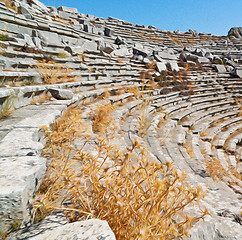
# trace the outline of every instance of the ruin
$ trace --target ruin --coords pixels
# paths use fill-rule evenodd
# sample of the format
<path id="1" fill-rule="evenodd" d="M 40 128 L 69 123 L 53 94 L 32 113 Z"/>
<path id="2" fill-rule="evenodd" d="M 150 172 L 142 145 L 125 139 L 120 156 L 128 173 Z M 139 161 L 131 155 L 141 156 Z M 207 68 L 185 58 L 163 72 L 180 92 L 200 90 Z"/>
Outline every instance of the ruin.
<path id="1" fill-rule="evenodd" d="M 242 184 L 241 180 L 242 164 L 242 108 L 241 104 L 242 82 L 242 28 L 231 28 L 228 36 L 216 36 L 191 30 L 185 32 L 160 30 L 152 26 L 141 26 L 111 17 L 107 19 L 80 13 L 75 8 L 63 7 L 48 7 L 36 0 L 0 1 L 0 185 L 0 222 L 4 219 L 21 219 L 26 226 L 31 226 L 31 202 L 44 177 L 47 167 L 47 159 L 41 155 L 45 142 L 40 127 L 44 126 L 50 127 L 63 113 L 71 105 L 88 99 L 96 102 L 122 103 L 113 113 L 125 135 L 120 136 L 120 142 L 128 146 L 136 137 L 140 138 L 137 128 L 137 114 L 141 100 L 136 98 L 133 92 L 116 93 L 120 90 L 132 86 L 138 87 L 149 100 L 148 112 L 150 124 L 142 140 L 152 156 L 161 162 L 168 160 L 174 163 L 176 168 L 188 174 L 189 181 L 195 185 L 201 185 L 209 192 L 203 202 L 211 213 L 204 223 L 195 225 L 190 234 L 190 240 L 221 239 L 242 239 L 242 226 L 241 205 Z M 214 181 L 211 175 L 217 163 L 225 174 L 219 181 Z M 112 232 L 101 239 L 115 239 Z M 12 236 L 11 239 L 25 239 L 21 232 L 19 236 Z M 106 223 L 99 223 L 103 228 L 107 231 Z M 109 95 L 105 98 L 101 97 L 108 91 Z M 157 84 L 154 89 L 151 84 Z"/>

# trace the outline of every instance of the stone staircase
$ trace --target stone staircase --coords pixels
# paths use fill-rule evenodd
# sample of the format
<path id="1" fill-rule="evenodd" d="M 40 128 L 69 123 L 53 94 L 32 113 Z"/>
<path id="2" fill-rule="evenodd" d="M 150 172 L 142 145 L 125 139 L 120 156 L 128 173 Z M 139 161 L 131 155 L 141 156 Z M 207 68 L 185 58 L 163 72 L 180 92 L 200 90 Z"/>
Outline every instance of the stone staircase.
<path id="1" fill-rule="evenodd" d="M 151 155 L 160 162 L 173 161 L 176 168 L 187 173 L 189 181 L 195 185 L 202 185 L 209 192 L 203 203 L 211 212 L 211 217 L 205 220 L 213 227 L 208 230 L 206 225 L 198 224 L 191 232 L 191 239 L 205 239 L 205 235 L 215 236 L 208 239 L 219 239 L 219 235 L 227 239 L 241 239 L 241 224 L 234 217 L 221 215 L 221 211 L 230 211 L 233 216 L 240 216 L 242 185 L 241 179 L 242 165 L 241 131 L 242 127 L 241 91 L 242 93 L 241 39 L 230 38 L 192 31 L 184 33 L 161 30 L 151 26 L 140 26 L 110 17 L 106 19 L 80 13 L 75 9 L 64 7 L 57 8 L 47 7 L 37 0 L 23 1 L 14 0 L 15 11 L 0 1 L 0 111 L 3 112 L 8 107 L 15 110 L 6 118 L 0 119 L 0 215 L 3 222 L 19 219 L 23 220 L 26 226 L 31 225 L 31 202 L 45 174 L 47 160 L 40 155 L 44 147 L 43 131 L 39 129 L 44 125 L 48 127 L 71 105 L 86 103 L 84 110 L 84 119 L 91 128 L 91 122 L 88 118 L 88 112 L 92 111 L 96 105 L 106 103 L 119 104 L 113 113 L 118 127 L 124 134 L 119 134 L 118 138 L 123 148 L 130 145 L 134 139 L 139 139 L 148 149 Z M 143 96 L 149 99 L 148 113 L 150 124 L 144 136 L 140 138 L 137 119 L 143 101 L 131 91 L 132 87 L 137 87 Z M 46 83 L 45 74 L 36 67 L 44 60 L 44 68 L 53 71 L 59 67 L 61 72 L 53 84 Z M 214 181 L 215 164 L 223 173 L 218 182 Z M 201 231 L 208 231 L 204 236 Z"/>

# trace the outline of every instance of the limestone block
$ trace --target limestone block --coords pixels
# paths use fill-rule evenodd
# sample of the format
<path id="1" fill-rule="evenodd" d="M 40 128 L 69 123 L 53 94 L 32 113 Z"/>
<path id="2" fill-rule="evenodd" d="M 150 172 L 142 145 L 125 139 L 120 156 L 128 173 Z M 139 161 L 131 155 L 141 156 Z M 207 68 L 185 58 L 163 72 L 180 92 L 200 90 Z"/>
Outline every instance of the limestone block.
<path id="1" fill-rule="evenodd" d="M 136 55 L 142 55 L 143 57 L 147 57 L 149 55 L 149 51 L 143 48 L 139 47 L 135 47 L 137 46 L 133 47 L 133 53 Z"/>
<path id="2" fill-rule="evenodd" d="M 235 74 L 240 78 L 242 78 L 242 68 L 236 68 L 235 70 Z"/>
<path id="3" fill-rule="evenodd" d="M 176 62 L 171 61 L 167 62 L 168 69 L 169 67 L 171 71 L 175 71 L 179 72 L 179 70 L 180 70 L 178 65 L 177 62 Z"/>
<path id="4" fill-rule="evenodd" d="M 73 240 L 96 240 L 100 239 L 105 240 L 114 240 L 116 239 L 114 234 L 111 230 L 107 222 L 105 221 L 100 220 L 96 219 L 91 219 L 91 220 L 76 222 L 68 224 L 58 227 L 39 235 L 29 238 L 27 239 L 32 240 L 41 240 L 45 239 L 60 240 L 64 240 L 68 239 Z"/>
<path id="5" fill-rule="evenodd" d="M 165 71 L 166 70 L 166 66 L 165 62 L 156 62 L 156 67 L 159 72 Z"/>
<path id="6" fill-rule="evenodd" d="M 122 47 L 122 48 L 112 51 L 110 55 L 113 57 L 124 57 L 129 58 L 133 57 L 133 53 L 132 49 L 129 49 L 125 47 Z"/>
<path id="7" fill-rule="evenodd" d="M 45 45 L 54 45 L 59 46 L 63 45 L 60 40 L 60 39 L 57 33 L 47 31 L 39 30 L 36 33 L 36 37 L 39 37 L 44 44 Z"/>
<path id="8" fill-rule="evenodd" d="M 48 13 L 49 11 L 49 9 L 41 2 L 37 0 L 31 0 L 31 5 L 35 4 L 38 8 L 40 10 L 44 13 Z"/>
<path id="9" fill-rule="evenodd" d="M 225 66 L 221 64 L 217 64 L 216 66 L 215 64 L 215 68 L 218 73 L 226 73 L 227 72 Z"/>
<path id="10" fill-rule="evenodd" d="M 33 19 L 33 17 L 31 13 L 30 13 L 28 9 L 22 6 L 20 6 L 20 10 L 23 15 L 28 19 Z"/>
<path id="11" fill-rule="evenodd" d="M 29 47 L 34 48 L 35 46 L 35 45 L 32 40 L 30 36 L 27 34 L 20 34 L 22 33 L 18 34 L 17 36 L 25 41 L 25 45 L 27 45 Z"/>
<path id="12" fill-rule="evenodd" d="M 113 30 L 112 30 L 109 28 L 105 28 L 104 32 L 105 36 L 111 37 L 112 35 L 113 37 Z"/>
<path id="13" fill-rule="evenodd" d="M 60 100 L 68 100 L 72 99 L 73 95 L 72 91 L 71 90 L 61 89 L 55 89 L 53 88 L 49 90 L 53 97 Z"/>
<path id="14" fill-rule="evenodd" d="M 200 63 L 209 63 L 210 62 L 208 58 L 204 57 L 198 57 L 197 62 Z"/>
<path id="15" fill-rule="evenodd" d="M 44 158 L 32 156 L 27 156 L 23 157 L 16 157 L 0 158 L 0 216 L 9 216 L 13 218 L 22 219 L 26 222 L 29 218 L 29 198 L 33 197 L 39 186 L 45 174 L 46 168 L 46 159 Z"/>
<path id="16" fill-rule="evenodd" d="M 53 123 L 55 122 L 56 118 L 60 116 L 61 115 L 61 111 L 52 109 L 50 110 L 49 111 L 48 106 L 46 106 L 46 110 L 43 110 L 38 113 L 26 118 L 19 122 L 13 127 L 18 128 L 39 128 L 44 125 L 49 126 Z M 45 115 L 45 118 L 43 118 L 43 115 Z"/>
<path id="17" fill-rule="evenodd" d="M 77 8 L 74 8 L 62 6 L 60 7 L 58 7 L 57 10 L 70 13 L 78 13 L 78 12 Z"/>
<path id="18" fill-rule="evenodd" d="M 169 60 L 177 60 L 177 57 L 176 56 L 166 52 L 160 52 L 159 55 L 162 59 Z"/>
<path id="19" fill-rule="evenodd" d="M 42 48 L 41 43 L 41 42 L 40 38 L 36 37 L 33 37 L 32 40 L 36 48 L 41 49 Z"/>
<path id="20" fill-rule="evenodd" d="M 39 129 L 35 129 L 17 128 L 15 129 L 14 129 L 6 135 L 0 143 L 0 157 L 22 156 L 35 156 L 40 153 L 43 148 L 43 144 L 39 142 L 37 142 L 38 130 Z"/>

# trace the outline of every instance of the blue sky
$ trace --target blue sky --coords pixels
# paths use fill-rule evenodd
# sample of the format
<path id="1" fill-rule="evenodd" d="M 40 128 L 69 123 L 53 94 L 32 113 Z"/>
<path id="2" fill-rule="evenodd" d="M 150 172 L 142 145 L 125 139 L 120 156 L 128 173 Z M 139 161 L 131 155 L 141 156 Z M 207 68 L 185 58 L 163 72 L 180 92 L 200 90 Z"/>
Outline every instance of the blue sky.
<path id="1" fill-rule="evenodd" d="M 55 7 L 62 6 L 76 7 L 79 12 L 106 18 L 110 16 L 128 21 L 135 24 L 148 25 L 152 25 L 165 30 L 179 30 L 183 32 L 188 31 L 188 29 L 193 29 L 199 32 L 205 32 L 217 35 L 226 35 L 231 27 L 236 26 L 242 26 L 242 0 L 140 0 L 138 1 L 126 0 L 72 0 L 72 1 L 64 0 L 55 0 Z M 39 0 L 48 6 L 54 6 L 54 0 Z"/>

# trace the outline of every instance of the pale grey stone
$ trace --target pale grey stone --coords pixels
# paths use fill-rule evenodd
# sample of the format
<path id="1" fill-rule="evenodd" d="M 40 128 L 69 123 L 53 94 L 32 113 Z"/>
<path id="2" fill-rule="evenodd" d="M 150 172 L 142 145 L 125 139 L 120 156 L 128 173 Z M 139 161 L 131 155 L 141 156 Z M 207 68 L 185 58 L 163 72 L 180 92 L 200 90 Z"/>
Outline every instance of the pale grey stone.
<path id="1" fill-rule="evenodd" d="M 38 129 L 37 129 L 15 128 L 17 129 L 14 129 L 6 135 L 0 143 L 0 157 L 22 156 L 35 156 L 39 154 L 43 148 L 43 144 L 39 142 L 37 142 L 38 138 Z"/>
<path id="2" fill-rule="evenodd" d="M 16 36 L 24 40 L 25 41 L 25 45 L 29 47 L 34 48 L 35 46 L 35 45 L 32 40 L 30 36 L 27 34 L 19 34 Z"/>
<path id="3" fill-rule="evenodd" d="M 109 37 L 113 36 L 113 30 L 109 28 L 105 27 L 104 33 L 106 37 L 107 36 Z"/>
<path id="4" fill-rule="evenodd" d="M 146 58 L 144 58 L 143 61 L 143 63 L 147 64 L 151 64 L 151 63 L 150 59 Z"/>
<path id="5" fill-rule="evenodd" d="M 198 57 L 197 62 L 200 63 L 209 63 L 210 62 L 208 58 L 204 57 Z"/>
<path id="6" fill-rule="evenodd" d="M 48 90 L 50 91 L 50 92 L 54 98 L 61 100 L 68 100 L 72 99 L 73 96 L 73 92 L 71 90 L 63 89 L 52 88 Z"/>
<path id="7" fill-rule="evenodd" d="M 176 56 L 166 52 L 159 52 L 159 54 L 158 54 L 162 59 L 169 60 L 177 60 L 178 58 Z"/>
<path id="8" fill-rule="evenodd" d="M 242 78 L 242 68 L 236 68 L 235 70 L 235 74 L 240 78 Z"/>
<path id="9" fill-rule="evenodd" d="M 218 73 L 226 73 L 227 72 L 225 66 L 221 64 L 217 64 L 216 66 L 215 64 L 215 68 Z"/>
<path id="10" fill-rule="evenodd" d="M 35 45 L 36 48 L 41 49 L 42 48 L 41 43 L 41 42 L 40 38 L 36 37 L 33 37 L 32 40 Z"/>
<path id="11" fill-rule="evenodd" d="M 158 71 L 161 72 L 166 70 L 166 66 L 165 62 L 156 62 L 156 66 Z"/>
<path id="12" fill-rule="evenodd" d="M 31 4 L 33 4 L 37 5 L 39 9 L 43 12 L 48 13 L 49 11 L 49 9 L 41 2 L 37 0 L 31 0 Z"/>
<path id="13" fill-rule="evenodd" d="M 62 6 L 60 7 L 58 7 L 57 10 L 70 13 L 78 13 L 78 12 L 77 8 L 74 8 Z"/>
<path id="14" fill-rule="evenodd" d="M 37 30 L 36 33 L 36 37 L 39 37 L 43 43 L 44 45 L 48 45 L 61 46 L 63 45 L 61 42 L 59 37 L 57 33 L 40 30 Z"/>
<path id="15" fill-rule="evenodd" d="M 168 68 L 172 71 L 180 72 L 178 71 L 180 70 L 178 65 L 177 62 L 169 61 L 167 63 Z"/>
<path id="16" fill-rule="evenodd" d="M 34 196 L 45 174 L 46 168 L 46 159 L 44 158 L 32 156 L 27 156 L 23 157 L 14 157 L 0 158 L 0 216 L 8 216 L 14 219 L 24 220 L 24 222 L 28 222 L 30 219 L 29 211 L 30 205 L 30 198 Z"/>
<path id="17" fill-rule="evenodd" d="M 136 55 L 142 55 L 143 57 L 147 57 L 149 55 L 149 51 L 148 51 L 145 49 L 138 46 L 139 47 L 134 47 L 133 49 L 133 53 Z"/>
<path id="18" fill-rule="evenodd" d="M 71 18 L 72 15 L 70 13 L 62 11 L 58 11 L 59 17 L 67 20 Z"/>
<path id="19" fill-rule="evenodd" d="M 112 51 L 110 55 L 112 57 L 124 57 L 129 58 L 133 57 L 133 53 L 132 49 L 128 49 L 127 47 L 122 47 L 122 48 Z"/>
<path id="20" fill-rule="evenodd" d="M 66 219 L 63 213 L 59 212 L 54 215 L 49 216 L 39 223 L 23 229 L 19 231 L 15 234 L 10 235 L 10 239 L 13 240 L 27 239 L 32 240 L 48 239 L 53 240 L 61 239 L 84 240 L 114 240 L 116 239 L 114 234 L 110 228 L 107 222 L 102 220 L 96 219 L 92 219 L 84 221 L 80 221 L 73 223 L 67 223 Z"/>
<path id="21" fill-rule="evenodd" d="M 100 220 L 96 219 L 91 219 L 91 220 L 76 222 L 68 224 L 58 227 L 51 231 L 51 230 L 37 236 L 29 238 L 29 240 L 41 240 L 45 239 L 60 240 L 64 240 L 68 239 L 73 240 L 106 240 L 114 240 L 116 239 L 114 234 L 111 230 L 107 222 L 105 221 Z"/>
<path id="22" fill-rule="evenodd" d="M 13 127 L 18 128 L 39 128 L 42 126 L 49 126 L 53 123 L 54 123 L 58 116 L 59 117 L 61 115 L 61 111 L 59 110 L 52 110 L 54 109 L 49 110 L 47 106 L 46 109 L 46 110 L 39 111 L 39 113 L 38 113 L 26 118 L 19 122 Z M 43 115 L 45 116 L 43 119 Z"/>
<path id="23" fill-rule="evenodd" d="M 28 19 L 33 19 L 33 18 L 32 14 L 28 11 L 28 9 L 22 6 L 20 6 L 20 10 L 23 15 Z"/>

